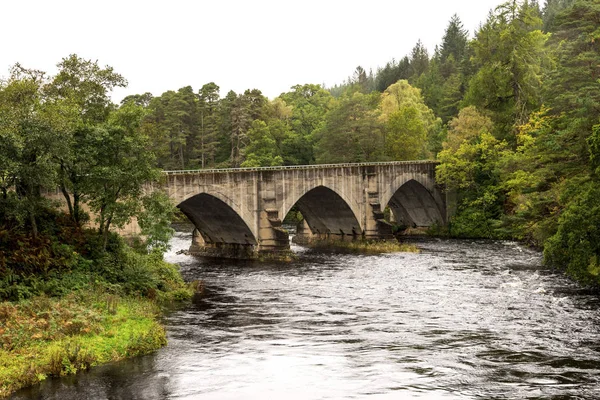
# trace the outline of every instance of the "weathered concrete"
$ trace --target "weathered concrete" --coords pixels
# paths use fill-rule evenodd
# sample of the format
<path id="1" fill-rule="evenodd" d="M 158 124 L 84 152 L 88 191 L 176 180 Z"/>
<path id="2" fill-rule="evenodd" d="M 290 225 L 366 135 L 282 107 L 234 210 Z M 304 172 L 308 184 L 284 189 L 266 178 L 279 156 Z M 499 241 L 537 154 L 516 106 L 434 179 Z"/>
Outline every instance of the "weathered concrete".
<path id="1" fill-rule="evenodd" d="M 408 226 L 429 226 L 435 223 L 444 224 L 446 220 L 446 203 L 442 189 L 435 181 L 435 162 L 426 161 L 325 165 L 185 171 L 165 171 L 165 182 L 162 187 L 150 186 L 148 190 L 163 189 L 197 228 L 196 237 L 191 250 L 213 256 L 248 257 L 289 250 L 288 233 L 281 227 L 282 221 L 293 206 L 297 207 L 306 219 L 299 232 L 299 238 L 338 238 L 342 240 L 387 238 L 392 236 L 391 227 L 383 220 L 383 210 L 389 205 L 397 221 Z"/>

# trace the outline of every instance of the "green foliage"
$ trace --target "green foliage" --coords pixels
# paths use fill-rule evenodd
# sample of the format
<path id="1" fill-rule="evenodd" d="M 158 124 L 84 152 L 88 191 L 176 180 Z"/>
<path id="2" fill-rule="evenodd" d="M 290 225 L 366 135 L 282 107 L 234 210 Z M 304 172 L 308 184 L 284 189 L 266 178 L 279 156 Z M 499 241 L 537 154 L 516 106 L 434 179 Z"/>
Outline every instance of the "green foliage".
<path id="1" fill-rule="evenodd" d="M 419 89 L 412 87 L 407 81 L 401 80 L 388 87 L 382 95 L 380 104 L 381 114 L 380 120 L 385 124 L 385 153 L 388 158 L 394 160 L 410 160 L 431 158 L 438 151 L 441 122 L 425 104 L 423 100 Z"/>
<path id="2" fill-rule="evenodd" d="M 565 270 L 568 275 L 580 281 L 597 286 L 600 282 L 600 185 L 593 180 L 572 189 L 574 193 L 568 193 L 569 199 L 565 199 L 567 204 L 558 220 L 558 231 L 546 241 L 544 251 L 545 261 L 550 265 Z"/>
<path id="3" fill-rule="evenodd" d="M 449 190 L 458 190 L 460 194 L 457 213 L 450 222 L 450 234 L 465 237 L 483 237 L 490 238 L 502 236 L 494 229 L 499 223 L 502 215 L 503 193 L 501 189 L 500 170 L 500 163 L 501 157 L 506 147 L 506 143 L 498 141 L 488 130 L 493 126 L 489 119 L 480 115 L 475 108 L 468 108 L 461 110 L 458 116 L 450 122 L 447 139 L 442 150 L 439 155 L 440 164 L 437 168 L 436 173 L 437 180 L 445 184 Z"/>
<path id="4" fill-rule="evenodd" d="M 185 292 L 189 293 L 176 268 L 162 260 L 162 247 L 156 244 L 150 253 L 137 253 L 125 244 L 124 240 L 115 234 L 110 234 L 105 245 L 104 239 L 91 230 L 84 230 L 73 224 L 71 219 L 49 210 L 40 220 L 40 234 L 34 239 L 25 232 L 10 231 L 0 224 L 0 300 L 22 300 L 41 294 L 52 296 L 63 296 L 73 291 L 83 290 L 98 286 L 105 287 L 107 291 L 120 295 L 137 295 L 167 300 L 180 296 Z"/>
<path id="5" fill-rule="evenodd" d="M 0 237 L 6 253 L 0 252 L 0 295 L 23 299 L 37 293 L 61 293 L 64 282 L 83 288 L 92 276 L 112 291 L 150 295 L 160 286 L 161 278 L 154 272 L 144 271 L 141 259 L 129 253 L 108 230 L 137 216 L 147 241 L 143 252 L 164 247 L 171 231 L 167 223 L 172 208 L 163 197 L 144 197 L 140 185 L 158 176 L 156 166 L 164 169 L 282 165 L 339 162 L 358 162 L 439 157 L 438 180 L 458 192 L 458 210 L 451 222 L 451 235 L 482 237 L 512 237 L 548 248 L 548 261 L 572 271 L 595 271 L 594 247 L 580 248 L 567 235 L 579 209 L 596 210 L 590 186 L 599 179 L 600 165 L 600 6 L 596 0 L 547 0 L 542 13 L 537 2 L 511 0 L 495 8 L 470 42 L 458 16 L 454 15 L 431 59 L 420 40 L 408 56 L 393 60 L 373 74 L 358 66 L 343 84 L 327 90 L 316 84 L 297 85 L 271 102 L 256 89 L 219 97 L 219 87 L 211 81 L 196 92 L 189 86 L 154 97 L 148 93 L 126 97 L 119 108 L 110 101 L 110 91 L 127 83 L 109 67 L 72 55 L 62 60 L 55 77 L 16 65 L 7 80 L 0 82 Z M 72 222 L 53 223 L 43 190 L 61 188 Z M 82 231 L 86 217 L 81 204 L 88 203 L 98 216 L 100 237 Z M 581 228 L 576 236 L 585 243 Z M 586 280 L 586 273 L 571 273 Z M 578 256 L 568 262 L 570 251 Z M 119 279 L 127 275 L 131 285 Z"/>
<path id="6" fill-rule="evenodd" d="M 95 163 L 90 170 L 90 175 L 86 182 L 86 190 L 88 194 L 88 203 L 91 209 L 96 213 L 99 230 L 106 242 L 111 225 L 122 227 L 131 220 L 133 216 L 139 214 L 141 207 L 140 199 L 142 195 L 143 185 L 159 178 L 161 173 L 154 166 L 154 156 L 147 151 L 148 138 L 140 132 L 139 126 L 144 113 L 142 108 L 131 103 L 127 103 L 116 111 L 112 113 L 106 126 L 99 127 L 94 135 Z"/>
<path id="7" fill-rule="evenodd" d="M 175 209 L 170 199 L 166 193 L 156 191 L 142 198 L 142 206 L 143 210 L 137 215 L 137 222 L 141 230 L 141 234 L 146 238 L 144 244 L 147 251 L 154 249 L 165 251 L 169 248 L 168 243 L 175 231 L 171 227 L 171 222 L 174 219 Z"/>
<path id="8" fill-rule="evenodd" d="M 279 97 L 291 108 L 290 123 L 294 135 L 289 136 L 287 140 L 283 142 L 283 156 L 285 165 L 307 165 L 315 162 L 315 150 L 316 134 L 324 125 L 326 115 L 333 105 L 333 99 L 330 93 L 318 85 L 310 84 L 293 86 L 291 91 L 283 94 Z"/>
<path id="9" fill-rule="evenodd" d="M 278 147 L 276 138 L 279 136 L 286 136 L 286 131 L 278 136 L 277 125 L 269 126 L 262 120 L 255 120 L 252 125 L 248 133 L 249 143 L 245 150 L 245 156 L 246 160 L 240 165 L 243 167 L 256 167 L 282 165 L 284 159 L 279 155 L 280 151 Z"/>
<path id="10" fill-rule="evenodd" d="M 412 82 L 416 81 L 422 74 L 426 72 L 429 66 L 429 56 L 427 50 L 419 38 L 416 44 L 413 48 L 410 55 L 409 80 Z"/>
<path id="11" fill-rule="evenodd" d="M 591 170 L 595 177 L 600 177 L 600 124 L 593 127 L 592 135 L 587 139 L 587 143 L 589 147 L 590 154 Z"/>
<path id="12" fill-rule="evenodd" d="M 49 98 L 66 100 L 75 106 L 83 124 L 92 124 L 104 122 L 114 107 L 110 99 L 109 93 L 114 87 L 127 87 L 127 81 L 110 66 L 102 68 L 94 61 L 82 59 L 75 54 L 71 54 L 58 63 L 59 72 L 52 80 L 44 86 L 44 92 Z"/>
<path id="13" fill-rule="evenodd" d="M 47 203 L 41 196 L 41 189 L 57 183 L 57 155 L 67 151 L 61 130 L 63 119 L 55 115 L 65 110 L 61 106 L 43 101 L 41 90 L 44 77 L 38 71 L 26 70 L 16 65 L 8 81 L 0 83 L 0 183 L 4 204 L 0 209 L 0 217 L 7 218 L 9 213 L 16 217 L 14 221 L 22 225 L 27 221 L 33 236 L 38 234 L 37 216 Z M 15 196 L 9 199 L 8 191 L 14 188 Z M 16 208 L 12 209 L 5 208 L 9 203 Z"/>
<path id="14" fill-rule="evenodd" d="M 407 80 L 410 76 L 410 61 L 407 55 L 398 62 L 394 59 L 389 62 L 382 68 L 378 69 L 375 80 L 376 90 L 382 92 L 390 86 L 400 80 Z"/>
<path id="15" fill-rule="evenodd" d="M 442 68 L 444 77 L 447 77 L 455 71 L 451 67 L 451 63 L 456 62 L 461 62 L 466 55 L 468 39 L 468 34 L 463 25 L 458 15 L 454 14 L 451 18 L 444 34 L 440 50 L 440 61 L 444 63 L 450 64 Z"/>
<path id="16" fill-rule="evenodd" d="M 512 135 L 514 126 L 526 121 L 530 112 L 540 106 L 542 78 L 549 61 L 544 45 L 549 36 L 540 31 L 542 22 L 537 8 L 528 2 L 510 1 L 497 7 L 477 33 L 476 40 L 471 42 L 474 54 L 471 61 L 477 66 L 477 72 L 471 79 L 465 101 L 482 109 L 489 110 L 496 125 L 496 136 L 514 143 Z"/>
<path id="17" fill-rule="evenodd" d="M 377 108 L 380 94 L 365 95 L 359 92 L 343 96 L 326 115 L 325 123 L 315 135 L 318 139 L 317 152 L 317 163 L 339 163 L 376 161 L 382 158 L 384 145 L 383 128 Z"/>

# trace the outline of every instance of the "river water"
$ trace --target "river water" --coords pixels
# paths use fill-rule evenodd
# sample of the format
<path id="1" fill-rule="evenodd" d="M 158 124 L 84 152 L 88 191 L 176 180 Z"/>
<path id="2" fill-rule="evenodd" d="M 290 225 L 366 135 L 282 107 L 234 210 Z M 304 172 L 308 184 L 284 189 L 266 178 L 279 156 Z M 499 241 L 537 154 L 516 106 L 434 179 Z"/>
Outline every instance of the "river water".
<path id="1" fill-rule="evenodd" d="M 15 399 L 347 399 L 600 399 L 600 304 L 598 296 L 582 290 L 561 275 L 542 269 L 540 254 L 511 242 L 462 241 L 429 239 L 416 242 L 422 250 L 420 254 L 351 255 L 317 252 L 295 247 L 300 260 L 288 264 L 198 260 L 175 252 L 190 245 L 191 234 L 178 233 L 166 258 L 179 264 L 186 279 L 203 279 L 206 288 L 204 296 L 196 298 L 192 304 L 165 317 L 169 344 L 155 354 L 101 367 L 72 377 L 49 380 L 34 388 L 18 392 Z"/>

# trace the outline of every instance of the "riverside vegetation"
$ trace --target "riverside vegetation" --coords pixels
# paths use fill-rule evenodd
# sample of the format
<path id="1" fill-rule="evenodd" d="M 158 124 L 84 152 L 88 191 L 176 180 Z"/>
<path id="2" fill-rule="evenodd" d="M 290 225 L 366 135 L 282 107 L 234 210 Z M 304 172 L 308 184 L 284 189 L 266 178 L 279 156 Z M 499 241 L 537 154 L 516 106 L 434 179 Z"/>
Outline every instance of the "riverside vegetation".
<path id="1" fill-rule="evenodd" d="M 156 308 L 150 304 L 190 295 L 174 267 L 164 264 L 160 255 L 169 237 L 172 206 L 164 194 L 143 195 L 142 184 L 160 178 L 160 170 L 426 159 L 438 159 L 437 179 L 458 193 L 456 214 L 450 220 L 445 233 L 455 237 L 517 239 L 543 248 L 545 264 L 559 269 L 585 285 L 600 285 L 600 6 L 597 0 L 546 0 L 542 6 L 536 0 L 510 1 L 497 6 L 470 38 L 457 15 L 451 17 L 439 47 L 430 54 L 419 40 L 409 55 L 394 59 L 374 72 L 359 67 L 343 84 L 328 88 L 313 84 L 297 85 L 270 101 L 257 88 L 220 97 L 218 85 L 210 81 L 195 92 L 190 85 L 155 96 L 149 93 L 128 96 L 118 105 L 110 101 L 111 90 L 128 82 L 111 68 L 72 54 L 60 61 L 56 76 L 15 64 L 8 78 L 0 81 L 0 301 L 0 325 L 2 374 L 1 386 L 3 393 L 51 375 L 69 373 L 103 361 L 149 350 L 162 343 L 160 329 L 153 324 Z M 128 245 L 110 230 L 126 223 L 136 216 L 145 239 Z M 62 213 L 42 195 L 46 188 L 62 192 L 67 213 Z M 92 226 L 82 204 L 96 216 Z"/>
<path id="2" fill-rule="evenodd" d="M 123 79 L 109 68 L 101 68 L 95 63 L 72 57 L 61 62 L 61 70 L 54 78 L 47 78 L 44 73 L 15 66 L 9 79 L 0 83 L 0 397 L 49 377 L 75 373 L 95 365 L 153 351 L 166 343 L 165 332 L 157 321 L 160 314 L 159 305 L 191 297 L 192 290 L 182 279 L 176 267 L 163 261 L 162 255 L 171 234 L 170 221 L 173 208 L 164 194 L 142 195 L 142 185 L 161 176 L 153 155 L 148 149 L 148 140 L 139 129 L 144 110 L 136 106 L 115 107 L 106 95 L 112 87 L 123 83 Z M 135 215 L 144 237 L 127 243 L 110 229 L 115 226 L 122 227 Z M 44 190 L 59 187 L 64 196 L 67 212 L 63 212 L 43 195 Z M 83 209 L 83 202 L 96 215 L 95 226 L 88 224 L 89 216 Z"/>
<path id="3" fill-rule="evenodd" d="M 160 305 L 190 298 L 192 291 L 190 286 L 184 283 L 176 267 L 163 261 L 161 250 L 148 252 L 130 247 L 117 234 L 109 234 L 106 249 L 96 231 L 81 229 L 68 224 L 65 217 L 48 210 L 35 241 L 24 233 L 12 232 L 12 238 L 3 237 L 0 247 L 1 263 L 0 297 L 8 301 L 0 302 L 0 397 L 6 396 L 19 388 L 36 383 L 49 377 L 62 376 L 84 370 L 95 365 L 151 352 L 166 344 L 165 332 L 157 320 L 161 313 Z"/>

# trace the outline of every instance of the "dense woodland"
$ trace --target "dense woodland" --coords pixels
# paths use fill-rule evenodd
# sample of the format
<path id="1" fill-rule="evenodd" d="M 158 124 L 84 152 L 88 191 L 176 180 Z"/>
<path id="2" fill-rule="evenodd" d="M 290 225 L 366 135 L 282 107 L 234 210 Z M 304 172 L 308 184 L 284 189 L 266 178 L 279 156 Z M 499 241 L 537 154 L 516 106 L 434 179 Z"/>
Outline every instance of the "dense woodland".
<path id="1" fill-rule="evenodd" d="M 343 84 L 328 88 L 313 84 L 300 84 L 270 101 L 257 89 L 221 94 L 217 83 L 209 82 L 200 88 L 184 87 L 155 97 L 149 93 L 127 96 L 118 106 L 109 101 L 112 88 L 126 85 L 126 80 L 111 68 L 72 55 L 62 60 L 56 77 L 15 66 L 10 77 L 0 85 L 0 214 L 9 230 L 24 226 L 36 236 L 43 199 L 39 188 L 56 185 L 63 189 L 73 223 L 78 226 L 85 217 L 79 206 L 85 200 L 99 216 L 98 223 L 106 244 L 109 226 L 119 225 L 143 209 L 164 211 L 164 199 L 146 199 L 146 207 L 139 207 L 139 183 L 156 177 L 161 170 L 427 159 L 438 159 L 438 180 L 459 193 L 457 212 L 448 225 L 448 235 L 460 237 L 515 238 L 544 248 L 545 261 L 584 283 L 600 284 L 600 23 L 599 0 L 548 0 L 542 5 L 535 1 L 509 1 L 492 10 L 471 38 L 456 14 L 451 18 L 438 47 L 427 50 L 419 40 L 410 53 L 368 73 L 359 65 Z M 160 239 L 166 230 L 161 224 L 147 227 Z"/>

